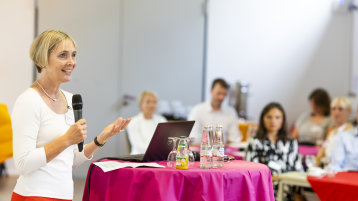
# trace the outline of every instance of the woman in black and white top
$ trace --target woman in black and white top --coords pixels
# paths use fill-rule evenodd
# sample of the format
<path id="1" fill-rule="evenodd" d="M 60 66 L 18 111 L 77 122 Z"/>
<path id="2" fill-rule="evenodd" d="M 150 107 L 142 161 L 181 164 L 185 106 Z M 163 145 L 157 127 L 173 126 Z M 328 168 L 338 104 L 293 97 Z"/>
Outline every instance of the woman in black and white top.
<path id="1" fill-rule="evenodd" d="M 250 141 L 246 152 L 245 160 L 250 161 L 262 163 L 267 165 L 270 169 L 273 176 L 275 176 L 278 174 L 289 171 L 301 171 L 302 169 L 301 159 L 298 152 L 298 144 L 296 140 L 288 138 L 288 134 L 286 128 L 286 116 L 282 106 L 278 103 L 273 102 L 265 106 L 261 114 L 260 118 L 259 127 L 255 137 Z"/>

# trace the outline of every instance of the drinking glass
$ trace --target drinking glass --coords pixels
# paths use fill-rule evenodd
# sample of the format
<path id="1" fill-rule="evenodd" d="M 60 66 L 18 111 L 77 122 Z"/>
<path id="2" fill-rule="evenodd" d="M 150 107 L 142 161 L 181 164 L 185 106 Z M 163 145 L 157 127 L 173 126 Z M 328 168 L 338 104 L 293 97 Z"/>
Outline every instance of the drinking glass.
<path id="1" fill-rule="evenodd" d="M 194 167 L 195 161 L 195 157 L 193 153 L 190 148 L 190 141 L 194 140 L 193 139 L 192 137 L 187 137 L 187 147 L 188 155 L 189 159 L 188 157 L 189 163 L 189 167 L 192 168 Z"/>
<path id="2" fill-rule="evenodd" d="M 177 137 L 168 137 L 168 144 L 171 145 L 172 145 L 172 149 L 169 154 L 167 160 L 167 167 L 172 168 L 176 168 L 176 163 L 177 147 Z"/>

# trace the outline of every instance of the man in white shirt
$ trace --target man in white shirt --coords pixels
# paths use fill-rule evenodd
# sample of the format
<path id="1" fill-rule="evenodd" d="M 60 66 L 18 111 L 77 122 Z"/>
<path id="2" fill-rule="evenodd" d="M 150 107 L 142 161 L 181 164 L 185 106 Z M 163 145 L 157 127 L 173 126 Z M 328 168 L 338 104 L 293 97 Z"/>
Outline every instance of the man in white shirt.
<path id="1" fill-rule="evenodd" d="M 213 125 L 213 129 L 215 132 L 216 125 L 219 124 L 223 126 L 224 135 L 224 139 L 227 145 L 228 144 L 240 142 L 241 136 L 239 133 L 238 124 L 238 119 L 237 114 L 233 107 L 223 105 L 222 103 L 227 95 L 229 87 L 225 80 L 219 78 L 214 80 L 212 84 L 211 93 L 211 100 L 197 105 L 193 108 L 188 117 L 188 120 L 195 120 L 194 126 L 190 136 L 194 138 L 193 144 L 199 144 L 201 140 L 201 134 L 204 126 L 208 124 Z"/>

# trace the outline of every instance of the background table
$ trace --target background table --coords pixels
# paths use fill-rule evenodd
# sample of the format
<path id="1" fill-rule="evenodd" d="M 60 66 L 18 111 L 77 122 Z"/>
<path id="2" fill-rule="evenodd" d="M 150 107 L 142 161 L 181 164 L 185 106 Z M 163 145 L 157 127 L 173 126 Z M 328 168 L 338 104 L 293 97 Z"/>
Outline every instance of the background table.
<path id="1" fill-rule="evenodd" d="M 170 201 L 183 200 L 230 201 L 237 200 L 254 201 L 259 200 L 261 201 L 270 200 L 274 201 L 274 196 L 272 183 L 269 169 L 265 165 L 251 162 L 234 160 L 235 161 L 225 162 L 225 167 L 222 169 L 199 169 L 199 162 L 195 162 L 194 168 L 187 170 L 180 170 L 165 168 L 124 168 L 104 173 L 99 167 L 91 164 L 90 169 L 93 168 L 91 175 L 87 175 L 87 182 L 84 190 L 83 201 L 102 201 L 133 200 Z M 158 162 L 162 165 L 166 165 L 166 162 Z M 90 178 L 90 186 L 87 185 Z"/>
<path id="2" fill-rule="evenodd" d="M 341 172 L 332 177 L 325 176 L 321 178 L 315 177 L 306 177 L 311 185 L 312 189 L 316 192 L 321 201 L 334 201 L 341 200 L 358 201 L 358 172 Z"/>
<path id="3" fill-rule="evenodd" d="M 315 147 L 315 146 L 299 145 L 298 148 L 299 153 L 303 156 L 310 155 L 317 155 L 318 151 L 319 153 L 319 148 Z"/>

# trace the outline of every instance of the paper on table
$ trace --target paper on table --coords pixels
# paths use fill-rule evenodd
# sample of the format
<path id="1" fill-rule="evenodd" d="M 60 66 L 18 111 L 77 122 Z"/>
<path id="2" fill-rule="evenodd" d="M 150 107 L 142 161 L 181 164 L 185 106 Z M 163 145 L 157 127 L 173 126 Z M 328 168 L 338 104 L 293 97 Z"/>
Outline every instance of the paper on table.
<path id="1" fill-rule="evenodd" d="M 103 162 L 95 162 L 94 164 L 101 168 L 104 172 L 106 172 L 122 168 L 129 167 L 135 168 L 140 166 L 151 167 L 164 168 L 165 166 L 160 165 L 156 163 L 124 163 L 116 161 L 105 161 Z"/>

